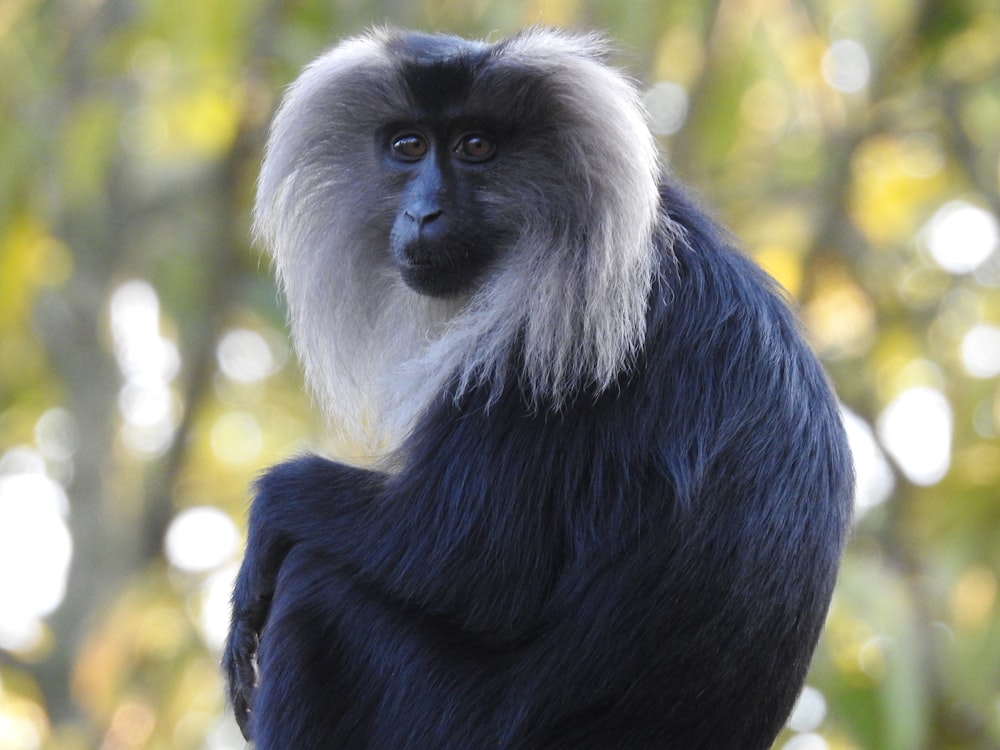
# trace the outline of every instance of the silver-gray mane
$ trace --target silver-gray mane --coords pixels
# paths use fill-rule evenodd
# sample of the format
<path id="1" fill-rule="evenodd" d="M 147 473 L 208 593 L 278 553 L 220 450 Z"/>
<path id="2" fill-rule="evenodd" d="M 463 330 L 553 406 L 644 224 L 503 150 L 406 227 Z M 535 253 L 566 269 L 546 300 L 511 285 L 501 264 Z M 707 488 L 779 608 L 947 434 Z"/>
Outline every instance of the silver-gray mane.
<path id="1" fill-rule="evenodd" d="M 534 28 L 500 43 L 472 43 L 477 51 L 490 50 L 494 64 L 543 76 L 565 115 L 558 138 L 574 146 L 579 162 L 565 167 L 584 173 L 584 184 L 567 187 L 578 195 L 538 194 L 520 197 L 516 237 L 494 274 L 463 300 L 442 300 L 418 295 L 405 285 L 394 270 L 386 243 L 387 228 L 368 205 L 391 217 L 393 211 L 366 187 L 366 175 L 374 173 L 373 131 L 408 98 L 392 48 L 397 33 L 381 29 L 341 43 L 309 65 L 287 91 L 272 124 L 255 207 L 255 232 L 274 260 L 288 302 L 293 338 L 309 384 L 335 425 L 370 451 L 384 452 L 398 445 L 429 405 L 451 384 L 454 397 L 484 383 L 495 392 L 515 378 L 533 405 L 557 408 L 575 391 L 606 389 L 633 361 L 644 339 L 647 302 L 657 265 L 653 236 L 658 224 L 660 162 L 637 91 L 621 73 L 605 64 L 606 46 L 600 38 Z M 570 227 L 560 213 L 571 198 L 585 206 L 573 219 L 584 226 Z M 520 372 L 508 371 L 518 361 Z"/>

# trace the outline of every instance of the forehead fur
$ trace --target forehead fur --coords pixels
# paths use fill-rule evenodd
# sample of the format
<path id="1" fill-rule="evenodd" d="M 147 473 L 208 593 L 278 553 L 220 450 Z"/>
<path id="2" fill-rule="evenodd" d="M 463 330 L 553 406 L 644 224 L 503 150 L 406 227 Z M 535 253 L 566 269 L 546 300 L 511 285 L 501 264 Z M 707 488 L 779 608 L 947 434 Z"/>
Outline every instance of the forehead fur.
<path id="1" fill-rule="evenodd" d="M 328 106 L 341 102 L 356 104 L 401 104 L 400 93 L 415 109 L 440 111 L 461 104 L 471 95 L 485 96 L 493 107 L 507 103 L 506 97 L 524 93 L 543 79 L 548 85 L 565 84 L 569 89 L 587 85 L 587 73 L 603 69 L 610 48 L 599 35 L 572 35 L 552 29 L 531 29 L 504 40 L 490 43 L 437 34 L 379 29 L 339 44 L 312 63 L 290 90 L 288 96 L 303 100 L 317 97 Z"/>

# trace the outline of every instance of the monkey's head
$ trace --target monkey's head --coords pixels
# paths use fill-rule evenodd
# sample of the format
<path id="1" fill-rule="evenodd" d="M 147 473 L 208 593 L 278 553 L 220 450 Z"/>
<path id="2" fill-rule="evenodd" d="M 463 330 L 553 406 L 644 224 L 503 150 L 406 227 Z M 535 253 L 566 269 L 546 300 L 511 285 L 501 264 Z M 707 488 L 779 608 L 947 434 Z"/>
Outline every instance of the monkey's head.
<path id="1" fill-rule="evenodd" d="M 536 29 L 492 44 L 444 36 L 381 30 L 341 43 L 307 67 L 287 93 L 272 125 L 255 208 L 256 230 L 273 257 L 287 297 L 293 333 L 309 381 L 337 422 L 363 440 L 368 427 L 376 440 L 395 442 L 444 388 L 454 396 L 483 383 L 497 390 L 515 378 L 530 405 L 557 408 L 573 391 L 606 388 L 633 359 L 643 340 L 647 299 L 655 266 L 652 233 L 665 227 L 658 211 L 660 163 L 634 87 L 604 61 L 607 50 L 598 38 Z"/>

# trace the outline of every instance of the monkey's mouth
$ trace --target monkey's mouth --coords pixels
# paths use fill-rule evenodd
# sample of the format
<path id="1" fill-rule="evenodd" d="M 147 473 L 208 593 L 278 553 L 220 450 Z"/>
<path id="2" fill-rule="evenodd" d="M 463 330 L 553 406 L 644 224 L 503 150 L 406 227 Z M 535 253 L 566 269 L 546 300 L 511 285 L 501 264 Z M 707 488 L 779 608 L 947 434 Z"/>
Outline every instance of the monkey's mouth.
<path id="1" fill-rule="evenodd" d="M 440 297 L 454 297 L 466 291 L 472 283 L 467 275 L 455 267 L 443 266 L 425 259 L 420 261 L 410 260 L 400 265 L 399 269 L 401 278 L 406 285 L 414 291 L 425 296 Z"/>
<path id="2" fill-rule="evenodd" d="M 416 240 L 395 248 L 394 253 L 396 266 L 404 283 L 414 291 L 423 295 L 435 297 L 452 297 L 468 291 L 477 280 L 480 270 L 473 247 L 460 241 L 442 239 L 432 242 L 421 237 Z"/>

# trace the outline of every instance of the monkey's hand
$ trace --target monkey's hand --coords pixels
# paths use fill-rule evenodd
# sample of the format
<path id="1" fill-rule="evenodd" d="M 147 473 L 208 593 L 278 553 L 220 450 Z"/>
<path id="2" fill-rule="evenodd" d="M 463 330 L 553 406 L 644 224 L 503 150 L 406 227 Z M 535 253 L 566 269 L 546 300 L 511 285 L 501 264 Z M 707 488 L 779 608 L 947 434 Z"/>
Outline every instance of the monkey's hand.
<path id="1" fill-rule="evenodd" d="M 222 661 L 223 670 L 228 686 L 228 696 L 234 711 L 236 720 L 245 739 L 250 740 L 252 736 L 250 723 L 253 695 L 257 682 L 256 655 L 259 633 L 251 623 L 251 618 L 239 615 L 234 608 L 231 626 Z"/>
<path id="2" fill-rule="evenodd" d="M 270 611 L 275 581 L 283 559 L 287 553 L 288 545 L 256 538 L 253 522 L 245 556 L 234 587 L 230 629 L 223 657 L 223 669 L 236 719 L 245 738 L 249 740 L 253 737 L 251 724 L 253 699 L 258 677 L 256 659 L 260 636 Z"/>
<path id="3" fill-rule="evenodd" d="M 229 698 L 243 736 L 248 740 L 252 739 L 253 698 L 258 682 L 257 653 L 261 634 L 268 617 L 278 575 L 281 565 L 293 543 L 283 526 L 276 522 L 275 506 L 280 504 L 280 492 L 268 491 L 261 481 L 250 513 L 248 537 L 244 558 L 234 585 L 230 628 L 222 660 L 223 673 L 227 682 Z"/>

